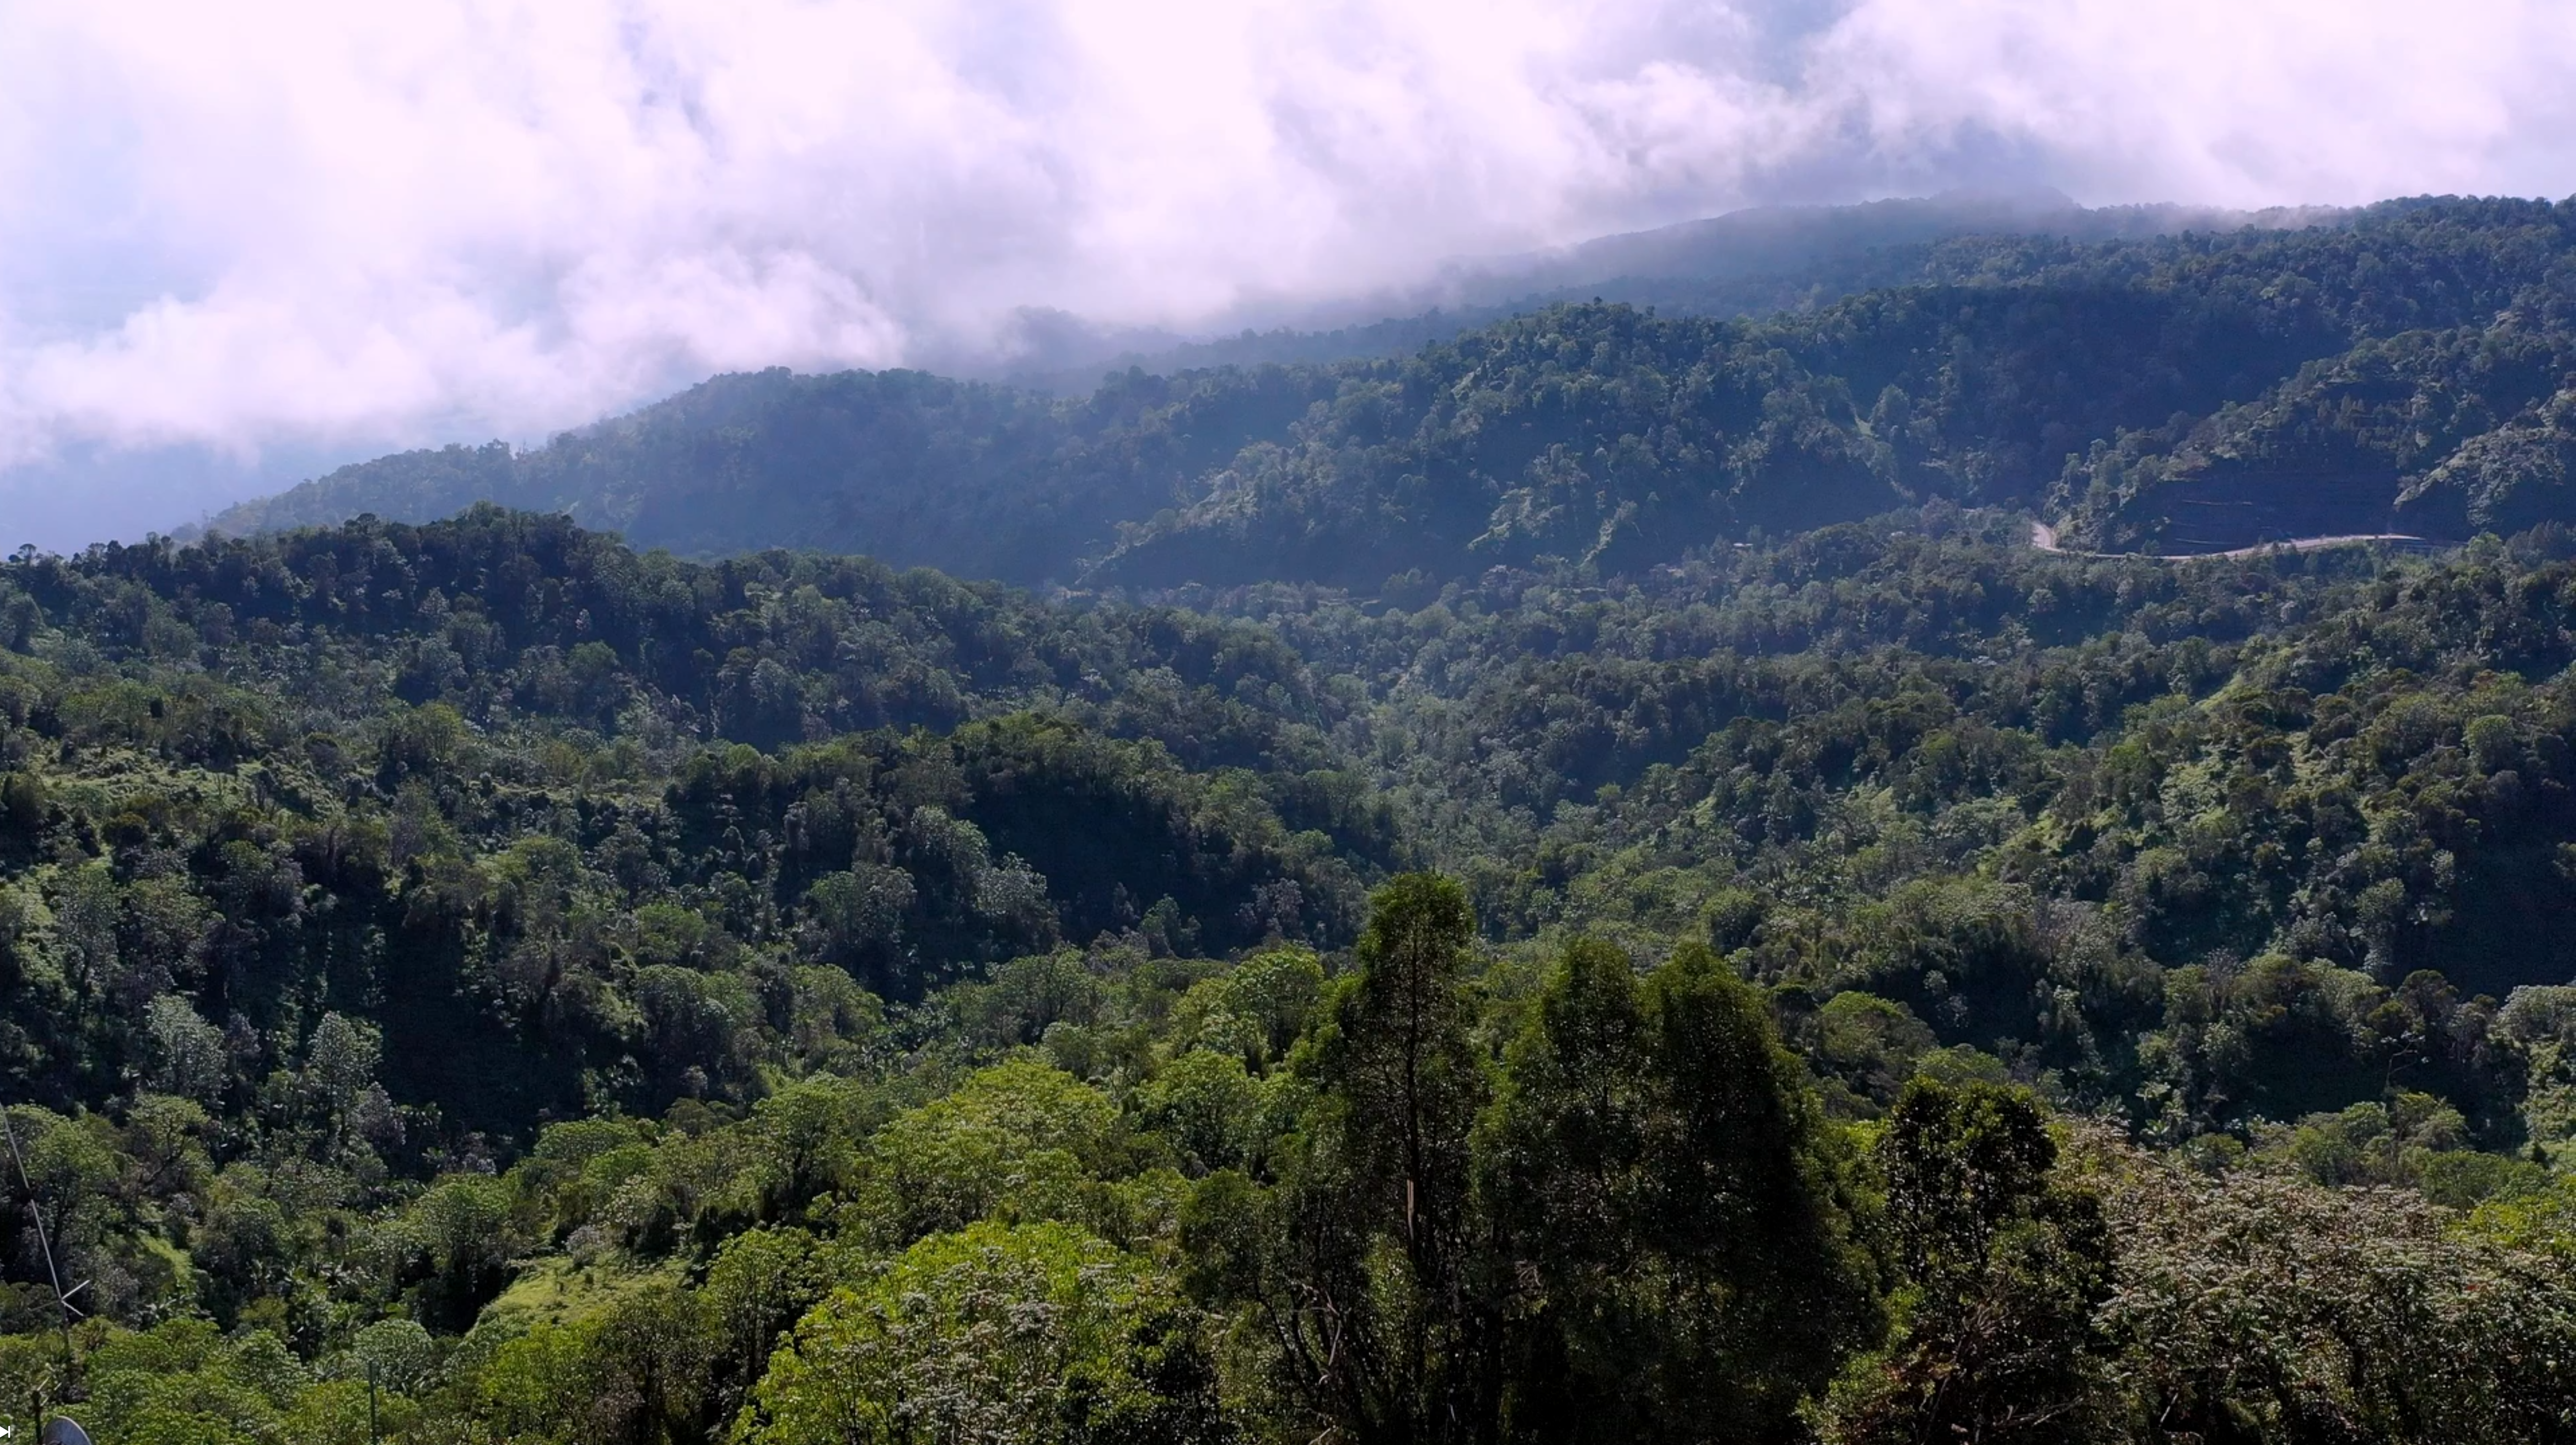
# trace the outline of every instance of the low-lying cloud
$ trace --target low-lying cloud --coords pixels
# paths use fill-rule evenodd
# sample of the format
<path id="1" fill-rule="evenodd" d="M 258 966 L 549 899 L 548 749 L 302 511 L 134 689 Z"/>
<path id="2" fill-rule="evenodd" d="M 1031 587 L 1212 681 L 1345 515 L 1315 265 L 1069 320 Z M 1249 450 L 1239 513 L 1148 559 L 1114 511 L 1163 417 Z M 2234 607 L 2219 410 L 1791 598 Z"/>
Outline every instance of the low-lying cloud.
<path id="1" fill-rule="evenodd" d="M 419 0 L 403 7 L 258 0 L 223 6 L 0 0 L 0 468 L 0 510 L 43 475 L 66 526 L 123 527 L 117 483 L 66 513 L 58 479 L 98 458 L 182 447 L 249 460 L 548 432 L 724 368 L 880 366 L 1006 349 L 1019 307 L 1181 330 L 1302 299 L 1404 286 L 1450 257 L 1525 249 L 1772 200 L 1854 199 L 1967 184 L 2055 184 L 2085 202 L 2336 203 L 2427 191 L 2563 194 L 2576 187 L 2576 14 L 2565 4 L 2249 3 L 2245 0 L 1752 0 L 1739 4 L 1528 0 L 1210 3 L 1206 0 Z"/>

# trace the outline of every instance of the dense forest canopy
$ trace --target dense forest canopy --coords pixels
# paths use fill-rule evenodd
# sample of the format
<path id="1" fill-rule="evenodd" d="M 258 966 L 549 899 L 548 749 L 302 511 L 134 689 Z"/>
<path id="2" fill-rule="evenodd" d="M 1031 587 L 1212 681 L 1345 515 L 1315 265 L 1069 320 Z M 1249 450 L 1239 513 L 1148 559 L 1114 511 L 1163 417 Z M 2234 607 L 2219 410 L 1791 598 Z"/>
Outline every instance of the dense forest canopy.
<path id="1" fill-rule="evenodd" d="M 1369 592 L 1404 574 L 1465 579 L 1494 566 L 1632 573 L 1718 539 L 1748 540 L 1934 502 L 2034 509 L 2087 550 L 2200 553 L 2313 534 L 2395 532 L 2449 540 L 2575 520 L 2576 204 L 2440 198 L 2388 203 L 2294 230 L 2273 225 L 2167 235 L 1943 234 L 1814 252 L 1801 271 L 1629 287 L 1661 310 L 1583 299 L 1467 328 L 1388 323 L 1416 346 L 1403 355 L 1116 374 L 1073 400 L 910 372 L 736 375 L 520 454 L 503 445 L 407 453 L 352 467 L 214 519 L 224 533 L 338 522 L 363 514 L 425 522 L 479 500 L 553 512 L 694 558 L 780 546 L 857 553 L 968 576 L 1099 589 L 1304 580 Z"/>
<path id="2" fill-rule="evenodd" d="M 0 1087 L 23 1164 L 0 1222 L 0 1419 L 68 1399 L 102 1442 L 420 1441 L 2536 1440 L 2576 1431 L 2576 548 L 2555 523 L 2421 557 L 2355 549 L 2183 562 L 2032 550 L 2026 517 L 1854 466 L 1847 501 L 1728 534 L 1743 487 L 1654 513 L 1655 547 L 1533 492 L 1505 544 L 1404 457 L 1503 455 L 1514 415 L 1727 416 L 1742 394 L 1664 387 L 1657 359 L 1703 344 L 1835 394 L 1748 327 L 1600 308 L 1516 321 L 1335 392 L 1273 456 L 1280 481 L 1126 534 L 1102 573 L 1176 586 L 1047 595 L 807 551 L 688 561 L 528 511 L 93 549 L 0 563 Z M 2393 296 L 2281 302 L 2296 323 L 2154 330 L 2169 360 L 2327 347 Z M 1991 317 L 1968 287 L 1922 289 L 1831 314 L 1936 338 Z M 1947 452 L 1936 409 L 1904 477 L 2055 479 L 2028 451 Z M 2502 261 L 2410 287 L 2417 318 L 2468 317 L 2521 274 Z M 2181 243 L 2100 325 L 2195 267 L 2270 275 L 2238 243 Z M 1762 436 L 1827 456 L 1839 421 L 1797 414 Z M 2234 384 L 2129 358 L 2138 395 Z M 1253 567 L 1297 516 L 1344 541 Z M 1435 398 L 1408 378 L 1448 366 L 1504 380 Z M 1635 476 L 1698 467 L 1676 422 Z M 2028 379 L 1956 394 L 2027 418 Z M 2489 236 L 2438 206 L 2383 220 Z M 1306 384 L 1286 371 L 1229 378 L 1249 398 Z M 779 383 L 821 390 L 934 385 L 880 376 Z M 1064 413 L 950 390 L 1039 427 Z M 60 1329 L 49 1250 L 85 1318 Z"/>

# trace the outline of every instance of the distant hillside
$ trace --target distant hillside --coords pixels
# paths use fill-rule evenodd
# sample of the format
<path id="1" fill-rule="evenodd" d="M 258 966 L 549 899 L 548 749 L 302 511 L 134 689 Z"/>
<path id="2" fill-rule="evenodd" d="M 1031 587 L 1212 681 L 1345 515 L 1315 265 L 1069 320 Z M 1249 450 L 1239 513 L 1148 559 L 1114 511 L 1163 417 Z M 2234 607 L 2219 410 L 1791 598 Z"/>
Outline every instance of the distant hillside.
<path id="1" fill-rule="evenodd" d="M 478 500 L 568 514 L 590 527 L 617 530 L 639 544 L 700 557 L 786 546 L 871 554 L 901 565 L 935 565 L 960 574 L 1031 581 L 1071 577 L 1077 560 L 1114 545 L 1116 522 L 1170 505 L 1193 478 L 1228 461 L 1249 442 L 1279 434 L 1336 384 L 1331 374 L 1270 370 L 1117 379 L 1084 401 L 1057 401 L 1023 391 L 905 371 L 798 376 L 783 370 L 721 376 L 633 414 L 559 436 L 547 446 L 515 455 L 504 443 L 409 452 L 350 466 L 272 498 L 241 504 L 211 519 L 210 529 L 235 534 L 333 523 L 365 513 L 414 522 L 451 515 Z"/>
<path id="2" fill-rule="evenodd" d="M 1599 299 L 1694 316 L 1756 316 L 1821 305 L 1863 290 L 1923 282 L 2002 278 L 1992 267 L 2019 257 L 2018 248 L 1995 241 L 2039 236 L 2094 244 L 2184 233 L 2294 228 L 2336 223 L 2354 214 L 2323 207 L 2250 212 L 2167 205 L 2084 208 L 2054 190 L 2014 193 L 1958 192 L 1845 206 L 1763 206 L 1547 251 L 1460 261 L 1429 285 L 1394 294 L 1309 308 L 1268 327 L 1205 340 L 1103 329 L 1054 313 L 1024 317 L 1024 354 L 1001 379 L 1066 394 L 1089 392 L 1105 368 L 1167 372 L 1208 367 L 1392 357 L 1549 304 Z"/>
<path id="3" fill-rule="evenodd" d="M 1954 237 L 1856 263 L 1900 267 L 1906 280 L 1760 319 L 1646 312 L 1616 303 L 1563 304 L 1415 344 L 1404 357 L 1118 373 L 1080 400 L 911 372 L 731 376 L 521 455 L 496 447 L 410 453 L 360 465 L 214 519 L 229 532 L 326 523 L 364 512 L 420 521 L 483 499 L 551 511 L 689 556 L 804 546 L 1020 582 L 1144 586 L 1302 579 L 1371 588 L 1405 573 L 1441 578 L 1556 558 L 1615 573 L 1668 560 L 1715 539 L 1807 528 L 1934 499 L 2025 506 L 2059 517 L 2069 545 L 2102 550 L 2206 551 L 2317 532 L 2398 530 L 2446 538 L 2576 517 L 2568 483 L 2576 382 L 2576 204 L 2436 200 L 2385 204 L 2328 225 L 2089 241 L 2049 235 Z"/>
<path id="4" fill-rule="evenodd" d="M 1446 284 L 1459 302 L 1493 304 L 1531 296 L 1566 297 L 1583 288 L 1603 288 L 1604 299 L 1643 300 L 1633 290 L 1685 291 L 1675 283 L 1702 282 L 1713 296 L 1754 281 L 1827 286 L 1869 278 L 1862 285 L 1896 284 L 1940 243 L 1970 237 L 2048 237 L 2084 243 L 2133 241 L 2178 234 L 2294 229 L 2338 223 L 2354 213 L 2326 207 L 2244 211 L 2165 204 L 2086 209 L 2053 189 L 2024 192 L 1953 192 L 1929 198 L 1892 199 L 1855 205 L 1761 207 L 1639 232 L 1605 237 L 1561 250 L 1487 260 L 1458 267 Z"/>
<path id="5" fill-rule="evenodd" d="M 2494 252 L 2443 257 L 2363 250 L 2354 257 L 2355 279 L 2370 278 L 2356 305 L 2384 311 L 2351 349 L 2312 361 L 2247 404 L 2093 441 L 2083 456 L 2070 456 L 2056 494 L 2094 547 L 2190 553 L 2330 530 L 2395 531 L 2438 537 L 2518 532 L 2543 522 L 2576 520 L 2576 258 L 2570 258 L 2568 207 L 2552 219 L 2498 234 Z"/>

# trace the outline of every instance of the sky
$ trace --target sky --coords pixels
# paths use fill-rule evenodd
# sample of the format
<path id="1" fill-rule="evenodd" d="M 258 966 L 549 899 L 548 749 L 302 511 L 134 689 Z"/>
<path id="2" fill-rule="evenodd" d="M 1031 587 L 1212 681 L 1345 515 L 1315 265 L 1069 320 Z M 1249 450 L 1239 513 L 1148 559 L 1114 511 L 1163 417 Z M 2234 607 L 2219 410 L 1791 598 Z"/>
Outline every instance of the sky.
<path id="1" fill-rule="evenodd" d="M 724 370 L 967 363 L 1009 355 L 1024 307 L 1186 332 L 1419 281 L 1449 258 L 1516 252 L 1772 202 L 1850 201 L 1963 187 L 2053 186 L 2085 203 L 2347 204 L 2411 193 L 2576 193 L 2576 5 L 2557 0 L 1739 0 L 1119 0 L 411 0 L 393 7 L 320 0 L 0 0 L 0 544 L 59 548 L 176 525 L 351 458 L 441 441 L 534 440 Z"/>

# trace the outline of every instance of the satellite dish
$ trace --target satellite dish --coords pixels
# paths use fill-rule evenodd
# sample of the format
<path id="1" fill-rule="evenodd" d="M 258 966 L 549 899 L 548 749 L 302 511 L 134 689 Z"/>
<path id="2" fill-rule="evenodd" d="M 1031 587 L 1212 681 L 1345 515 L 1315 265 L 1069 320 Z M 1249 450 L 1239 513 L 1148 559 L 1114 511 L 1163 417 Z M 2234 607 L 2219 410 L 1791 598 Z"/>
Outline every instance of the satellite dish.
<path id="1" fill-rule="evenodd" d="M 66 1417 L 58 1416 L 48 1422 L 42 1432 L 41 1445 L 92 1445 L 90 1437 L 77 1423 Z"/>

